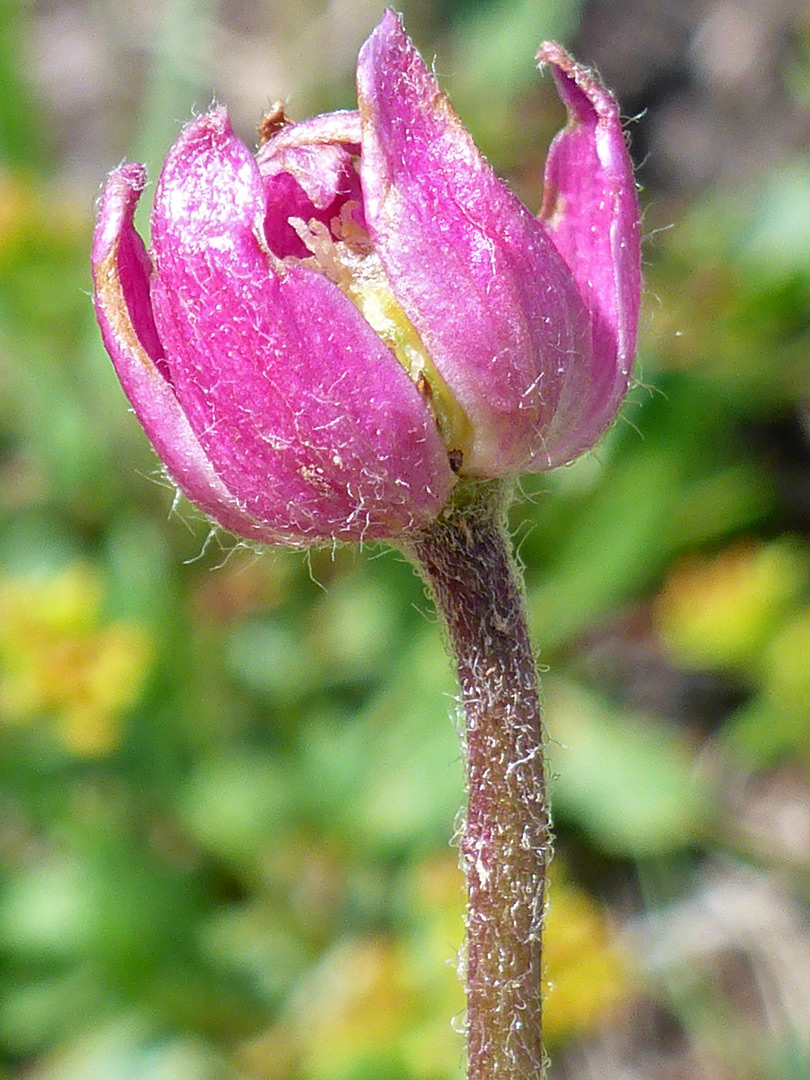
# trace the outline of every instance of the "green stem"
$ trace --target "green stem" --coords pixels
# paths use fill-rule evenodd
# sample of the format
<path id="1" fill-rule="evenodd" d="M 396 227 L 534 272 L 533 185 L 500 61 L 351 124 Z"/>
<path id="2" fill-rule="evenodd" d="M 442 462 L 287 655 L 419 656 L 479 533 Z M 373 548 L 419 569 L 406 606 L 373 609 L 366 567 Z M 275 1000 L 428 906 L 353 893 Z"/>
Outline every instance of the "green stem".
<path id="1" fill-rule="evenodd" d="M 407 550 L 427 580 L 444 621 L 455 660 L 465 714 L 468 809 L 461 837 L 461 863 L 467 882 L 466 992 L 467 996 L 468 1080 L 539 1080 L 544 1074 L 541 1016 L 542 929 L 545 894 L 545 876 L 550 844 L 537 674 L 527 626 L 521 583 L 505 528 L 506 490 L 497 484 L 477 483 L 461 487 L 453 506 L 410 541 Z"/>

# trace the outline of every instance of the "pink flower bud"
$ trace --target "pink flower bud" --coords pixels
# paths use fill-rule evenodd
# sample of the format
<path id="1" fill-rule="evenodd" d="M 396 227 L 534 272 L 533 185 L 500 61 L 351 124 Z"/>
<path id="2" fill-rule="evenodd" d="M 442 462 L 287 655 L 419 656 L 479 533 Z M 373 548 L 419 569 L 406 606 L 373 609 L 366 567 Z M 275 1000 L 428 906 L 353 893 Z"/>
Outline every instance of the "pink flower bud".
<path id="1" fill-rule="evenodd" d="M 542 215 L 534 218 L 486 164 L 394 15 L 389 10 L 361 50 L 358 65 L 359 113 L 340 112 L 274 128 L 255 158 L 232 131 L 225 110 L 218 107 L 186 126 L 163 166 L 152 213 L 152 249 L 148 256 L 133 226 L 133 213 L 146 179 L 141 165 L 126 165 L 112 173 L 101 201 L 93 251 L 96 310 L 102 334 L 126 394 L 174 483 L 213 519 L 238 535 L 261 541 L 295 544 L 394 537 L 429 523 L 448 501 L 457 475 L 490 478 L 564 464 L 591 447 L 616 415 L 629 381 L 640 299 L 639 215 L 633 176 L 615 100 L 593 76 L 552 43 L 540 47 L 539 60 L 551 66 L 570 120 L 549 151 Z"/>

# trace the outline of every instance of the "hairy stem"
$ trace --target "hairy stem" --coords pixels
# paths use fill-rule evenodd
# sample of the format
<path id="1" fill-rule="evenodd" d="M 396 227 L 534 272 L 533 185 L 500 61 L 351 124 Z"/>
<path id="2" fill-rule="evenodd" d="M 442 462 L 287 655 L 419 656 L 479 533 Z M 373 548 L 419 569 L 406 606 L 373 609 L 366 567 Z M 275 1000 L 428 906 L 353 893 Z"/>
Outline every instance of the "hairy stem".
<path id="1" fill-rule="evenodd" d="M 451 509 L 412 539 L 407 550 L 428 582 L 445 625 L 456 664 L 465 715 L 468 809 L 461 837 L 461 862 L 467 881 L 467 921 L 466 972 L 468 1050 L 468 1080 L 539 1080 L 544 1074 L 541 1016 L 541 973 L 545 875 L 550 840 L 544 776 L 543 749 L 536 667 L 528 634 L 521 583 L 504 525 L 505 489 L 492 483 L 475 483 L 462 488 Z"/>

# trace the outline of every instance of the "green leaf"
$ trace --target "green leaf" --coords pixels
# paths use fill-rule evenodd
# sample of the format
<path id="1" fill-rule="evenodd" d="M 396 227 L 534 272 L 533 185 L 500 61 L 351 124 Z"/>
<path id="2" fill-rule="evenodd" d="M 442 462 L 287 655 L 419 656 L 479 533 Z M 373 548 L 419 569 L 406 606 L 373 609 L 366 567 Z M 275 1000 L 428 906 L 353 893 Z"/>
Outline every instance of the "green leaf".
<path id="1" fill-rule="evenodd" d="M 675 729 L 656 718 L 626 713 L 578 687 L 559 679 L 550 679 L 545 686 L 546 722 L 549 739 L 548 751 L 552 769 L 552 804 L 556 814 L 577 824 L 607 853 L 638 858 L 674 851 L 692 844 L 702 836 L 711 794 L 695 776 L 695 763 L 686 742 Z"/>

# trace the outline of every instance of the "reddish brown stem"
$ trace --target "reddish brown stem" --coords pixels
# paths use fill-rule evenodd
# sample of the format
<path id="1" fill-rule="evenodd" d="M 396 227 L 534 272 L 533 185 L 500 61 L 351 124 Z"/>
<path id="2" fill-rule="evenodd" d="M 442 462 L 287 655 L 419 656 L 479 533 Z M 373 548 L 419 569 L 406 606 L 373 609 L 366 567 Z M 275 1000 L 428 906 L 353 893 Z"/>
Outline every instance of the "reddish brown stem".
<path id="1" fill-rule="evenodd" d="M 468 1080 L 539 1080 L 544 1074 L 541 1016 L 541 940 L 549 833 L 536 665 L 528 634 L 521 583 L 504 525 L 504 499 L 500 488 L 484 483 L 467 487 L 452 508 L 418 535 L 409 550 L 430 586 L 445 623 L 456 664 L 466 721 L 468 809 L 461 837 L 461 864 L 466 876 L 468 898 L 466 968 L 468 1050 Z"/>

